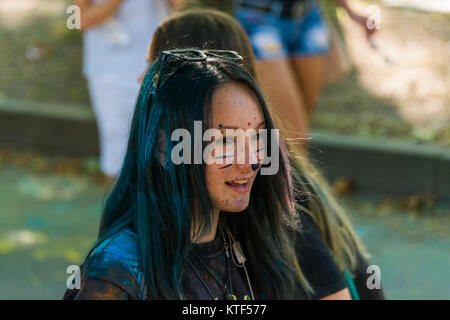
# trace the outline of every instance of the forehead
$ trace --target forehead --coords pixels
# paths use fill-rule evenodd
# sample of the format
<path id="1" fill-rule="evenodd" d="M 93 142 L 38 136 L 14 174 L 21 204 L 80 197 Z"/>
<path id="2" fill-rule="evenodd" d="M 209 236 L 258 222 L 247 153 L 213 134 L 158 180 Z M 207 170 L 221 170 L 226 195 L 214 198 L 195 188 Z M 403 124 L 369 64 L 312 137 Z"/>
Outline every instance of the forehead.
<path id="1" fill-rule="evenodd" d="M 256 128 L 264 119 L 260 105 L 255 95 L 246 85 L 236 82 L 230 82 L 220 86 L 214 91 L 212 99 L 212 110 L 213 124 L 215 128 L 219 128 L 221 126 L 228 126 L 246 129 L 247 128 Z"/>

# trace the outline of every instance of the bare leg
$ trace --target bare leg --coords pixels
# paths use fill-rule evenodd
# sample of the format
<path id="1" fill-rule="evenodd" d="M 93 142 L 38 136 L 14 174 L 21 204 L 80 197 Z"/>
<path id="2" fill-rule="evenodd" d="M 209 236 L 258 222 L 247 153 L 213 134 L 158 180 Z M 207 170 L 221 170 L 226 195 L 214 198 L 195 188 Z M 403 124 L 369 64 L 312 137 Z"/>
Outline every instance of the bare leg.
<path id="1" fill-rule="evenodd" d="M 256 63 L 256 70 L 259 81 L 264 92 L 268 99 L 271 111 L 274 116 L 277 127 L 280 128 L 281 135 L 286 138 L 307 138 L 308 129 L 307 115 L 297 78 L 288 59 L 274 59 L 272 60 L 258 60 Z"/>
<path id="2" fill-rule="evenodd" d="M 294 58 L 293 61 L 294 69 L 299 81 L 304 99 L 308 116 L 308 125 L 315 110 L 323 83 L 325 70 L 327 61 L 327 55 L 317 55 L 315 56 L 311 56 L 298 58 Z"/>

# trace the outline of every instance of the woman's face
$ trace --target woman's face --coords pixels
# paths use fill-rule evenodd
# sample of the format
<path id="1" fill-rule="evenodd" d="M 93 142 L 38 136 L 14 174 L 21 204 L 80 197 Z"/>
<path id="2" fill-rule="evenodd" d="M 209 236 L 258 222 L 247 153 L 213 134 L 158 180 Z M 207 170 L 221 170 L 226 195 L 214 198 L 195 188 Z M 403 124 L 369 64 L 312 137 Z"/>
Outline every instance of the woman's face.
<path id="1" fill-rule="evenodd" d="M 264 118 L 260 106 L 252 91 L 242 84 L 235 82 L 230 82 L 218 87 L 213 94 L 212 101 L 212 107 L 213 127 L 221 131 L 223 135 L 223 140 L 216 140 L 212 143 L 218 143 L 223 146 L 223 155 L 231 159 L 224 159 L 222 164 L 215 163 L 206 165 L 206 179 L 208 191 L 215 210 L 234 212 L 240 212 L 248 207 L 251 189 L 256 176 L 260 168 L 259 161 L 263 161 L 259 156 L 264 154 L 262 142 L 258 143 L 258 129 L 265 129 Z M 242 129 L 245 133 L 246 129 L 255 129 L 254 134 L 244 135 L 245 143 L 237 144 L 237 138 L 233 134 L 229 134 L 231 130 L 227 134 L 226 129 Z M 235 144 L 230 150 L 235 150 L 231 152 L 225 150 L 227 144 Z M 213 151 L 210 155 L 216 159 L 222 158 L 222 155 L 217 156 Z M 238 163 L 237 158 L 238 153 L 244 158 Z M 258 164 L 257 167 L 252 168 L 252 164 Z"/>

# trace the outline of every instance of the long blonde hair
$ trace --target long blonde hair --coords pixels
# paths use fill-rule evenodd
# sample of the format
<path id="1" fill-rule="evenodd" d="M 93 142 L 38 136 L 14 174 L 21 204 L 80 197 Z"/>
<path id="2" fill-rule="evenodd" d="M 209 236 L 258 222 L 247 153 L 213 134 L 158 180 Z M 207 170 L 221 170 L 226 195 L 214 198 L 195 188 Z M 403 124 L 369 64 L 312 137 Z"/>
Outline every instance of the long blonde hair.
<path id="1" fill-rule="evenodd" d="M 356 233 L 344 209 L 338 201 L 326 180 L 321 174 L 311 163 L 302 150 L 297 148 L 291 150 L 291 165 L 292 177 L 296 186 L 296 192 L 304 201 L 296 204 L 299 209 L 311 216 L 324 242 L 330 251 L 339 269 L 343 271 L 346 269 L 353 273 L 357 267 L 358 259 L 358 253 L 365 259 L 371 258 L 368 251 Z"/>

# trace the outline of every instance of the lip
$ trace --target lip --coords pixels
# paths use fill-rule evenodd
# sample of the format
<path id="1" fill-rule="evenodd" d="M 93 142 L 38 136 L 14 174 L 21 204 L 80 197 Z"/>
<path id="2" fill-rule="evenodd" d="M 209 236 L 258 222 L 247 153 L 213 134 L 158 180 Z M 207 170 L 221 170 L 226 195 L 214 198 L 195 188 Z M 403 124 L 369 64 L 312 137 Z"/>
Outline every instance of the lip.
<path id="1" fill-rule="evenodd" d="M 250 190 L 250 186 L 252 181 L 252 177 L 254 176 L 251 176 L 247 178 L 241 178 L 228 181 L 226 182 L 232 182 L 242 180 L 249 180 L 245 184 L 237 186 L 233 186 L 226 183 L 225 184 L 227 187 L 231 189 L 237 193 L 242 194 L 246 193 Z"/>

